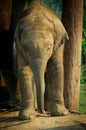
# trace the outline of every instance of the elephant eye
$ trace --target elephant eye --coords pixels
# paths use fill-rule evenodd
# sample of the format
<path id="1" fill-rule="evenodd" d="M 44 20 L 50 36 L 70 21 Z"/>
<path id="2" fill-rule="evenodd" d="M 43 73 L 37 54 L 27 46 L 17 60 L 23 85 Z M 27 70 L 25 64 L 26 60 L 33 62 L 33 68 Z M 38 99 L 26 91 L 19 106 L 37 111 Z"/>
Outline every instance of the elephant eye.
<path id="1" fill-rule="evenodd" d="M 47 49 L 47 53 L 52 47 L 52 44 L 49 44 Z"/>
<path id="2" fill-rule="evenodd" d="M 48 52 L 50 49 L 50 47 L 48 47 L 47 50 Z"/>

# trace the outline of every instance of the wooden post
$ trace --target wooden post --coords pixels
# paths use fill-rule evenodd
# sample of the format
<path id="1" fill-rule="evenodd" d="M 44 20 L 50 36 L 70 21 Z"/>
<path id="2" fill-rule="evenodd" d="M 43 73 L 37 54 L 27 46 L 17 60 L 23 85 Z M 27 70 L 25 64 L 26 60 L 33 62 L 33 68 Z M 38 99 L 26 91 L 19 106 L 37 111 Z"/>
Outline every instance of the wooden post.
<path id="1" fill-rule="evenodd" d="M 63 9 L 62 20 L 65 27 L 68 33 L 69 37 L 69 41 L 65 44 L 64 53 L 64 92 L 65 104 L 67 108 L 71 111 L 78 111 L 79 103 L 80 86 L 80 77 L 81 61 L 81 51 L 82 35 L 82 24 L 83 8 L 83 0 L 63 0 Z"/>

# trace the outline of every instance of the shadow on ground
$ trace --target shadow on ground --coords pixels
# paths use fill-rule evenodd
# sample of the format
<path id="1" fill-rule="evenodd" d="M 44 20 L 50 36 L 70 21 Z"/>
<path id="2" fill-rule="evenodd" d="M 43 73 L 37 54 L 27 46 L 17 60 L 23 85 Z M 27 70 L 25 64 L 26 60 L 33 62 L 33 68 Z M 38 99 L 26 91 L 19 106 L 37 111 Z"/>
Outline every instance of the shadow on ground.
<path id="1" fill-rule="evenodd" d="M 63 126 L 51 128 L 48 128 L 46 129 L 47 128 L 43 129 L 40 130 L 86 130 L 86 124 L 83 123 L 83 124 L 72 125 L 68 126 Z"/>
<path id="2" fill-rule="evenodd" d="M 18 120 L 18 111 L 14 112 L 0 112 L 0 130 L 86 130 L 86 115 L 73 115 L 73 114 L 68 116 L 58 117 L 44 116 L 40 116 L 36 117 L 33 121 L 26 120 L 22 121 Z"/>

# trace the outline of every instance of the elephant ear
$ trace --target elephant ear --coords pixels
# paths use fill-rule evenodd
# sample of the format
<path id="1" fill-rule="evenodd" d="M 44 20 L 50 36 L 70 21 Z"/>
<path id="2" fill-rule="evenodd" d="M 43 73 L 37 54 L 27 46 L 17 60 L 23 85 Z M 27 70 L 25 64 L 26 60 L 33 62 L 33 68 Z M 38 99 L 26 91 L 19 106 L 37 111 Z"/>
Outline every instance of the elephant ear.
<path id="1" fill-rule="evenodd" d="M 61 45 L 63 44 L 66 43 L 67 40 L 69 40 L 68 34 L 66 32 L 63 38 L 62 36 L 61 42 L 59 44 L 59 48 L 60 46 Z"/>
<path id="2" fill-rule="evenodd" d="M 66 43 L 67 39 L 68 41 L 69 39 L 68 35 L 62 23 L 62 22 L 58 19 L 54 21 L 54 50 L 56 51 L 62 44 Z"/>

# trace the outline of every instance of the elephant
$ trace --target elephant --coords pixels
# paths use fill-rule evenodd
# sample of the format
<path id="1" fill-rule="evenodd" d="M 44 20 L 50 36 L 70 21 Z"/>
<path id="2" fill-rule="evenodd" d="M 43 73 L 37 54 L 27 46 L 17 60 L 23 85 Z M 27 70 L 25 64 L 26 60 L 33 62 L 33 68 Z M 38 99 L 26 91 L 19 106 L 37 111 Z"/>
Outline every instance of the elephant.
<path id="1" fill-rule="evenodd" d="M 36 88 L 37 102 L 38 109 L 40 113 L 45 113 L 45 109 L 46 110 L 50 112 L 51 116 L 65 116 L 69 114 L 69 113 L 64 104 L 63 89 L 64 91 L 64 79 L 63 58 L 63 52 L 64 44 L 68 39 L 68 35 L 61 21 L 53 12 L 40 2 L 36 0 L 32 0 L 29 4 L 28 8 L 21 16 L 17 25 L 15 33 L 14 41 L 16 52 L 16 60 L 18 72 L 18 76 L 20 85 L 21 95 L 22 101 L 20 110 L 18 116 L 19 119 L 25 120 L 34 118 L 36 116 L 34 106 L 34 100 L 33 87 L 33 83 L 32 81 L 34 80 Z"/>
<path id="2" fill-rule="evenodd" d="M 17 79 L 15 75 L 14 76 L 13 67 L 13 42 L 15 29 L 18 21 L 16 20 L 18 20 L 21 13 L 25 10 L 28 0 L 1 0 L 0 3 L 0 62 L 1 60 L 0 65 L 0 70 L 6 82 L 9 94 L 10 105 L 9 103 L 9 105 L 14 107 L 15 105 L 16 107 L 16 95 Z"/>

